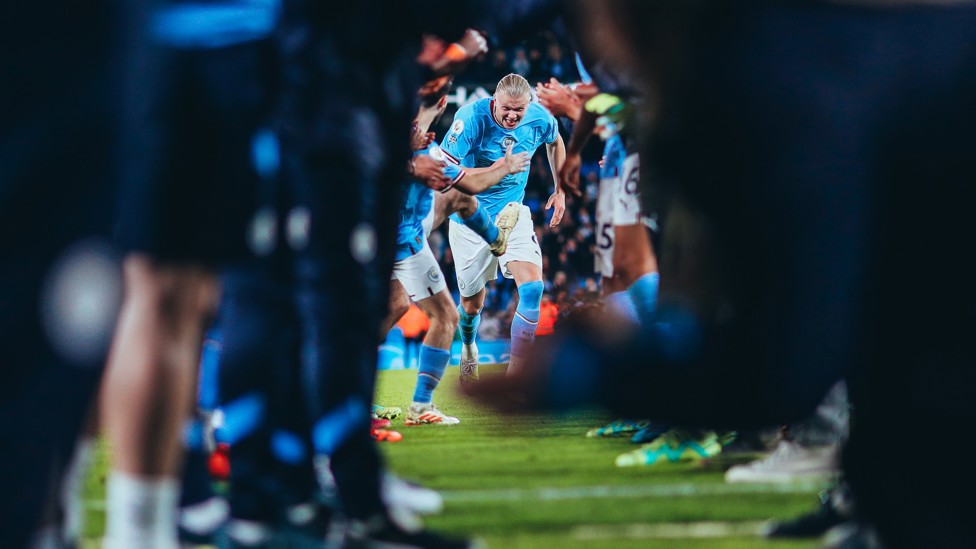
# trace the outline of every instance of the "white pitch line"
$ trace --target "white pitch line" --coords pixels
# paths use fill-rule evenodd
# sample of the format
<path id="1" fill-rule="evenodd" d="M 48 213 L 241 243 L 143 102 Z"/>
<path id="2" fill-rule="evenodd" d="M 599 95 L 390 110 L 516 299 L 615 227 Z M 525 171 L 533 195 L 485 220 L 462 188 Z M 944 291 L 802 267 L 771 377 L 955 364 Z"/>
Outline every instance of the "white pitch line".
<path id="1" fill-rule="evenodd" d="M 787 494 L 814 493 L 829 486 L 826 483 L 798 483 L 770 484 L 705 484 L 614 485 L 579 486 L 575 487 L 549 487 L 526 489 L 445 490 L 440 492 L 445 501 L 462 503 L 479 502 L 528 501 L 553 501 L 583 499 L 618 498 L 652 498 L 713 496 L 749 494 Z M 83 505 L 90 510 L 106 510 L 105 500 L 86 500 Z"/>
<path id="2" fill-rule="evenodd" d="M 767 526 L 766 521 L 719 522 L 715 521 L 675 523 L 642 523 L 611 525 L 584 525 L 573 527 L 570 535 L 576 539 L 589 541 L 611 539 L 707 539 L 737 537 L 756 537 L 761 535 Z"/>
<path id="3" fill-rule="evenodd" d="M 711 496 L 748 494 L 781 494 L 812 493 L 824 488 L 826 484 L 805 482 L 805 483 L 771 484 L 710 484 L 706 485 L 694 484 L 634 485 L 605 485 L 555 488 L 464 490 L 453 490 L 441 491 L 444 500 L 450 502 L 481 502 L 534 500 L 543 501 L 601 498 L 649 498 Z"/>

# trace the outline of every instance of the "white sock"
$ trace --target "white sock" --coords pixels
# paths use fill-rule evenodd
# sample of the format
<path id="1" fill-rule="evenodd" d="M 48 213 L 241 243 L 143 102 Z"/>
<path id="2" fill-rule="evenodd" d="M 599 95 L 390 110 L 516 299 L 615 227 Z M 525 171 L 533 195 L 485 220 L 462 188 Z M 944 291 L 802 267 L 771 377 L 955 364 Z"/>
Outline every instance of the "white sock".
<path id="1" fill-rule="evenodd" d="M 229 537 L 238 543 L 247 546 L 256 546 L 264 543 L 271 539 L 273 532 L 267 525 L 257 522 L 238 519 L 233 519 L 227 523 L 226 531 Z"/>
<path id="2" fill-rule="evenodd" d="M 290 524 L 298 526 L 303 526 L 308 524 L 315 519 L 318 513 L 315 502 L 310 502 L 293 505 L 286 509 L 286 515 Z"/>
<path id="3" fill-rule="evenodd" d="M 64 514 L 64 521 L 62 537 L 64 542 L 71 542 L 79 544 L 83 526 L 84 514 L 82 502 L 84 487 L 84 481 L 91 463 L 95 446 L 94 437 L 83 437 L 78 442 L 72 459 L 65 473 L 61 489 L 61 503 Z"/>
<path id="4" fill-rule="evenodd" d="M 313 457 L 313 463 L 320 490 L 324 498 L 330 502 L 338 502 L 338 490 L 336 482 L 332 472 L 330 458 L 323 454 L 318 454 Z"/>
<path id="5" fill-rule="evenodd" d="M 178 479 L 171 477 L 144 477 L 112 469 L 107 482 L 107 510 L 106 531 L 104 549 L 177 549 L 178 545 L 176 529 L 177 511 L 180 489 Z"/>
<path id="6" fill-rule="evenodd" d="M 215 532 L 227 519 L 229 515 L 229 505 L 225 499 L 215 496 L 202 502 L 181 508 L 179 518 L 181 527 L 186 531 L 199 535 L 205 535 Z"/>

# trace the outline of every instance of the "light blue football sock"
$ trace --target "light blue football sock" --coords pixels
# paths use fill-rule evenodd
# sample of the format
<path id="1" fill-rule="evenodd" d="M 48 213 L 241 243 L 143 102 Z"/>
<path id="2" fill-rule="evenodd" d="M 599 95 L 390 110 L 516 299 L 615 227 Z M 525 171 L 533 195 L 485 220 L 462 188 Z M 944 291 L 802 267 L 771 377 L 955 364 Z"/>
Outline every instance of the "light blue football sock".
<path id="1" fill-rule="evenodd" d="M 542 280 L 524 283 L 518 287 L 519 300 L 511 326 L 511 355 L 521 357 L 526 355 L 534 339 L 539 320 L 541 300 L 544 287 Z"/>
<path id="2" fill-rule="evenodd" d="M 480 311 L 473 315 L 469 315 L 460 304 L 458 307 L 459 315 L 459 322 L 458 327 L 462 343 L 467 344 L 474 343 L 480 323 L 481 317 Z"/>
<path id="3" fill-rule="evenodd" d="M 637 279 L 627 290 L 630 295 L 637 310 L 638 315 L 642 322 L 651 318 L 656 309 L 659 285 L 659 273 L 653 272 L 644 275 Z"/>
<path id="4" fill-rule="evenodd" d="M 631 321 L 635 324 L 639 324 L 640 320 L 637 307 L 630 292 L 625 290 L 611 293 L 605 296 L 604 300 L 612 311 L 624 318 Z"/>
<path id="5" fill-rule="evenodd" d="M 464 225 L 471 229 L 484 239 L 488 244 L 492 244 L 498 237 L 498 229 L 492 221 L 491 216 L 480 202 L 478 208 L 470 218 L 466 219 L 459 215 Z"/>
<path id="6" fill-rule="evenodd" d="M 431 403 L 432 395 L 442 378 L 451 356 L 450 351 L 423 345 L 420 352 L 420 365 L 413 400 L 418 403 Z"/>

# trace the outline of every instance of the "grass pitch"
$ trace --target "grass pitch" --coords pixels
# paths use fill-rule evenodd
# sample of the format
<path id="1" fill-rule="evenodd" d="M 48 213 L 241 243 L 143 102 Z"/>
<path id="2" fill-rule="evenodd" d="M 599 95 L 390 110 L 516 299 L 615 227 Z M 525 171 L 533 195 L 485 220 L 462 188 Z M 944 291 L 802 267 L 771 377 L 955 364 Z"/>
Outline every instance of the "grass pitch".
<path id="1" fill-rule="evenodd" d="M 457 389 L 457 368 L 449 368 L 434 400 L 440 409 L 461 419 L 461 425 L 405 427 L 402 416 L 392 423 L 405 437 L 400 443 L 379 443 L 389 468 L 403 477 L 440 491 L 445 497 L 445 512 L 425 520 L 427 526 L 446 534 L 480 537 L 492 548 L 659 548 L 817 548 L 818 540 L 765 540 L 756 534 L 761 522 L 771 518 L 788 519 L 815 509 L 817 485 L 727 485 L 723 479 L 723 470 L 732 464 L 752 460 L 755 454 L 723 454 L 708 462 L 692 464 L 662 464 L 633 468 L 616 468 L 614 457 L 637 447 L 626 438 L 587 439 L 584 432 L 614 418 L 593 410 L 565 414 L 509 416 L 499 415 L 466 399 Z M 88 479 L 86 549 L 98 547 L 104 521 L 104 482 L 107 464 L 104 452 L 99 455 Z M 376 403 L 407 408 L 412 396 L 417 370 L 379 371 Z M 498 374 L 500 367 L 482 367 L 483 375 Z"/>

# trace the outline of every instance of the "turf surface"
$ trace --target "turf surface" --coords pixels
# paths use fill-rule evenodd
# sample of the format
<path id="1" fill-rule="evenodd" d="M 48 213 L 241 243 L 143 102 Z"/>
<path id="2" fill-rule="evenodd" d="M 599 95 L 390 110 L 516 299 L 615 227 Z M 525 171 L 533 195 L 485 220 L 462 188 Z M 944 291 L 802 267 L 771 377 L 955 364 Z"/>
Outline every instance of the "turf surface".
<path id="1" fill-rule="evenodd" d="M 723 454 L 708 462 L 693 464 L 664 464 L 634 468 L 616 468 L 614 457 L 637 447 L 626 438 L 588 439 L 583 433 L 612 419 L 597 411 L 579 411 L 571 414 L 510 416 L 497 414 L 466 399 L 457 390 L 457 368 L 449 368 L 434 400 L 444 412 L 461 418 L 461 425 L 404 427 L 402 415 L 392 423 L 405 437 L 400 443 L 380 443 L 389 467 L 402 476 L 443 492 L 446 504 L 443 514 L 426 519 L 427 526 L 446 534 L 478 536 L 493 548 L 648 548 L 813 548 L 819 540 L 765 540 L 755 533 L 762 521 L 772 518 L 792 518 L 815 508 L 817 485 L 772 486 L 724 484 L 723 471 L 732 463 L 749 461 L 755 454 Z M 97 547 L 104 525 L 104 483 L 107 464 L 103 447 L 89 476 L 85 548 Z M 380 371 L 376 399 L 378 404 L 407 408 L 412 395 L 416 370 Z M 498 374 L 498 367 L 482 367 L 483 375 Z"/>

